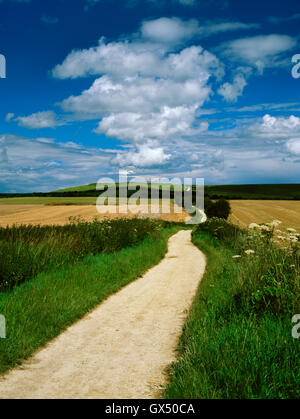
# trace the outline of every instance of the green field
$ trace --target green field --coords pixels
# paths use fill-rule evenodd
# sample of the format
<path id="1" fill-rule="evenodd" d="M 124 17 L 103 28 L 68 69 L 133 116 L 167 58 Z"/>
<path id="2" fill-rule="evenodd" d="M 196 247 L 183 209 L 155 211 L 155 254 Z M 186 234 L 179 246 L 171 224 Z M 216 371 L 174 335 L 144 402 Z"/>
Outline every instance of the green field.
<path id="1" fill-rule="evenodd" d="M 51 192 L 57 192 L 61 193 L 70 192 L 92 192 L 96 190 L 97 183 L 93 183 L 87 185 L 77 186 L 69 188 L 53 191 Z M 155 189 L 165 189 L 165 190 L 169 189 L 169 185 L 168 184 L 164 184 L 152 183 L 152 187 Z M 139 184 L 135 182 L 130 182 L 131 187 L 138 186 L 140 186 L 148 188 L 149 185 L 145 183 Z M 117 182 L 116 187 L 126 187 L 126 184 L 118 183 Z M 173 190 L 175 186 L 171 185 L 171 190 Z M 180 191 L 181 187 L 179 184 L 178 188 Z"/>
<path id="2" fill-rule="evenodd" d="M 269 184 L 264 185 L 205 185 L 205 194 L 211 198 L 240 199 L 249 199 L 290 200 L 300 200 L 300 184 Z M 55 192 L 65 193 L 76 192 L 94 193 L 96 188 L 96 184 L 91 184 L 89 185 L 79 186 L 56 191 Z M 156 187 L 160 187 L 158 184 L 152 184 Z M 165 185 L 160 185 L 163 189 Z M 165 188 L 168 188 L 167 184 Z"/>

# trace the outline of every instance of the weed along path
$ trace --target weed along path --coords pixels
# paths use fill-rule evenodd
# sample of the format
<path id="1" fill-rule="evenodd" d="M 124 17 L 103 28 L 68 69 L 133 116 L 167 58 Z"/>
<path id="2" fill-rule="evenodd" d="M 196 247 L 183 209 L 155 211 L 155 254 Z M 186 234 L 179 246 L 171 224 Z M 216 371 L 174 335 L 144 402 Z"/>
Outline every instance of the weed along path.
<path id="1" fill-rule="evenodd" d="M 175 359 L 175 351 L 187 313 L 205 269 L 205 257 L 191 242 L 191 231 L 184 230 L 177 233 L 169 241 L 169 249 L 165 258 L 141 278 L 130 284 L 117 293 L 110 297 L 82 319 L 73 325 L 19 367 L 11 371 L 0 379 L 0 398 L 154 398 L 159 396 L 159 390 L 166 380 L 165 370 Z"/>

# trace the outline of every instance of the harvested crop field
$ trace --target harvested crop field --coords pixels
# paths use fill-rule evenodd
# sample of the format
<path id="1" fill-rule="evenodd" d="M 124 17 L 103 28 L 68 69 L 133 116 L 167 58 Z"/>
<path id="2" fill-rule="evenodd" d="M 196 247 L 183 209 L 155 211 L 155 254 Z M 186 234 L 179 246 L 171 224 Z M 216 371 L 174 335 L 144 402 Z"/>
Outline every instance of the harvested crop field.
<path id="1" fill-rule="evenodd" d="M 251 223 L 263 223 L 270 222 L 274 220 L 278 220 L 282 222 L 279 228 L 282 229 L 291 227 L 300 232 L 300 201 L 286 201 L 264 200 L 233 200 L 229 202 L 231 203 L 232 213 L 230 217 L 230 221 L 239 225 L 242 227 L 246 227 Z"/>
<path id="2" fill-rule="evenodd" d="M 168 214 L 168 205 L 164 203 L 160 205 L 158 213 L 151 212 L 151 205 L 142 204 L 138 206 L 128 206 L 130 212 L 126 214 L 126 204 L 117 206 L 117 213 L 111 213 L 112 206 L 106 206 L 103 208 L 107 209 L 108 213 L 99 214 L 95 205 L 0 205 L 0 226 L 4 227 L 8 226 L 24 224 L 41 225 L 63 225 L 69 222 L 69 217 L 80 217 L 87 221 L 92 221 L 96 216 L 98 219 L 109 218 L 114 218 L 123 217 L 132 218 L 138 215 L 147 216 L 158 218 L 168 221 L 185 221 L 187 214 L 180 208 L 172 203 L 170 206 L 170 211 Z"/>

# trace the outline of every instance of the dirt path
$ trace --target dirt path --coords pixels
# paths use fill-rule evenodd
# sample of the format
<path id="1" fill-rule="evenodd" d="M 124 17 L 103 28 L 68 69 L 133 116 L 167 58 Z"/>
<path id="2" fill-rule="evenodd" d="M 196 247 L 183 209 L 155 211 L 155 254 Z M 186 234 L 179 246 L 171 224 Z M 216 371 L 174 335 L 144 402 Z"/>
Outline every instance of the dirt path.
<path id="1" fill-rule="evenodd" d="M 205 268 L 205 257 L 190 241 L 191 231 L 181 231 L 170 239 L 168 255 L 161 263 L 147 272 L 144 277 L 130 284 L 114 295 L 110 297 L 84 318 L 72 326 L 21 366 L 13 370 L 0 380 L 0 398 L 154 398 L 158 396 L 160 387 L 165 381 L 164 369 L 175 359 L 175 349 L 189 308 Z"/>

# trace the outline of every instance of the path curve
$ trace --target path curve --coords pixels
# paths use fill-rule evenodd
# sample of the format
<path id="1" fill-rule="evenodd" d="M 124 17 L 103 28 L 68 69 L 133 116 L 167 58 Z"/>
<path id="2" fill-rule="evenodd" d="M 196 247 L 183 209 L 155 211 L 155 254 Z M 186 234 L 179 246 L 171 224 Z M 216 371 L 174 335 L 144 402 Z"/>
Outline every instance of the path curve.
<path id="1" fill-rule="evenodd" d="M 165 258 L 156 266 L 148 271 L 143 278 L 137 280 L 110 297 L 82 319 L 70 327 L 21 366 L 14 369 L 0 379 L 0 398 L 101 398 L 105 399 L 134 398 L 158 398 L 160 386 L 165 384 L 165 370 L 175 359 L 175 351 L 187 313 L 205 269 L 205 257 L 191 242 L 191 231 L 181 231 L 169 239 L 169 250 Z"/>

